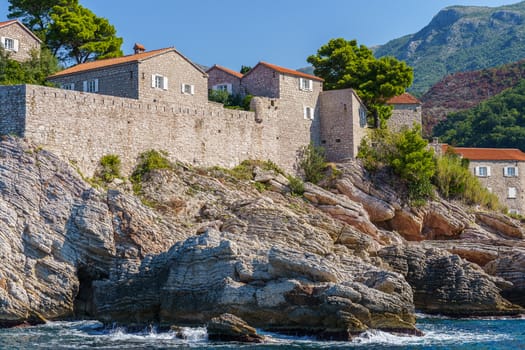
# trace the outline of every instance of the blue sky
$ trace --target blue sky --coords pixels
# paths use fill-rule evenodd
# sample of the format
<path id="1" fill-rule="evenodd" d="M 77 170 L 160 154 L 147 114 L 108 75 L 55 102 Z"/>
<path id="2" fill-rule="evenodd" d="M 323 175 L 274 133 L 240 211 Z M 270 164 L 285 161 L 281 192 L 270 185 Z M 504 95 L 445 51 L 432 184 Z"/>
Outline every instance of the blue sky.
<path id="1" fill-rule="evenodd" d="M 81 4 L 93 11 L 96 15 L 108 18 L 124 41 L 123 52 L 130 55 L 134 42 L 140 42 L 149 50 L 173 46 L 193 61 L 208 66 L 218 64 L 237 70 L 243 65 L 254 66 L 259 60 L 294 69 L 307 66 L 306 57 L 317 52 L 318 48 L 332 38 L 356 39 L 358 43 L 368 46 L 383 44 L 392 39 L 419 31 L 443 8 L 453 5 L 486 6 L 492 7 L 517 3 L 516 0 L 305 0 L 113 0 L 80 0 Z M 0 21 L 7 17 L 8 0 L 0 0 Z"/>

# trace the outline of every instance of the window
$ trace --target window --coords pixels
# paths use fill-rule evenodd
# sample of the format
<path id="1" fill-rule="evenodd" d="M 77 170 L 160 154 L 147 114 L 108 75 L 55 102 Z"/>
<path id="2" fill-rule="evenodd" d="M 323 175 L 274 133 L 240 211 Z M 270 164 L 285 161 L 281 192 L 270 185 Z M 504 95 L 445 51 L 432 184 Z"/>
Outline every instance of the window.
<path id="1" fill-rule="evenodd" d="M 230 94 L 232 94 L 232 84 L 217 84 L 212 87 L 212 90 L 221 91 L 226 91 Z"/>
<path id="2" fill-rule="evenodd" d="M 182 88 L 181 89 L 183 94 L 189 94 L 194 95 L 194 85 L 186 84 L 182 84 Z"/>
<path id="3" fill-rule="evenodd" d="M 17 52 L 18 51 L 19 41 L 15 39 L 5 37 L 1 37 L 1 43 L 5 50 Z"/>
<path id="4" fill-rule="evenodd" d="M 513 199 L 513 198 L 517 198 L 517 189 L 514 187 L 509 187 L 508 190 L 508 198 Z"/>
<path id="5" fill-rule="evenodd" d="M 73 83 L 65 83 L 60 85 L 61 88 L 67 90 L 74 90 L 75 86 L 75 84 Z"/>
<path id="6" fill-rule="evenodd" d="M 491 176 L 490 167 L 486 166 L 477 166 L 479 167 L 475 167 L 475 175 L 479 177 L 487 177 Z"/>
<path id="7" fill-rule="evenodd" d="M 304 119 L 314 120 L 314 112 L 313 108 L 309 107 L 305 107 L 304 110 Z"/>
<path id="8" fill-rule="evenodd" d="M 503 172 L 504 170 L 504 176 L 507 177 L 514 177 L 518 176 L 518 168 L 516 167 L 504 167 Z"/>
<path id="9" fill-rule="evenodd" d="M 307 91 L 313 91 L 313 81 L 309 79 L 301 78 L 299 80 L 299 86 L 300 90 Z"/>
<path id="10" fill-rule="evenodd" d="M 83 91 L 86 92 L 98 92 L 99 90 L 98 83 L 98 79 L 91 79 L 93 80 L 83 81 Z"/>
<path id="11" fill-rule="evenodd" d="M 168 78 L 164 76 L 158 74 L 154 74 L 153 76 L 152 74 L 152 87 L 154 88 L 166 90 L 168 89 Z"/>
<path id="12" fill-rule="evenodd" d="M 519 211 L 516 209 L 509 209 L 508 212 L 510 214 L 519 215 Z"/>
<path id="13" fill-rule="evenodd" d="M 367 126 L 367 114 L 365 109 L 361 107 L 359 107 L 359 121 L 360 127 L 364 128 L 365 127 Z"/>

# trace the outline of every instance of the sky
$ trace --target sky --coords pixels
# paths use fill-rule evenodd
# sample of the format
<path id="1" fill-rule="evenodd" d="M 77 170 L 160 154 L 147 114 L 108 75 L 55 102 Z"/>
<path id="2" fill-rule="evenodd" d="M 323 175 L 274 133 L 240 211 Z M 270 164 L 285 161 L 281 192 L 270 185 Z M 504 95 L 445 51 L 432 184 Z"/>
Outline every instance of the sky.
<path id="1" fill-rule="evenodd" d="M 306 58 L 331 39 L 341 37 L 349 40 L 356 39 L 358 43 L 369 47 L 384 44 L 390 40 L 419 31 L 443 8 L 455 5 L 495 7 L 517 3 L 517 0 L 264 0 L 79 0 L 81 5 L 88 8 L 98 16 L 105 17 L 117 30 L 117 35 L 125 39 L 122 48 L 125 54 L 131 54 L 135 42 L 143 44 L 147 50 L 174 47 L 194 62 L 207 66 L 218 64 L 238 71 L 242 65 L 254 66 L 261 60 L 285 67 L 295 69 L 307 66 Z M 0 0 L 0 21 L 7 19 L 9 0 Z"/>

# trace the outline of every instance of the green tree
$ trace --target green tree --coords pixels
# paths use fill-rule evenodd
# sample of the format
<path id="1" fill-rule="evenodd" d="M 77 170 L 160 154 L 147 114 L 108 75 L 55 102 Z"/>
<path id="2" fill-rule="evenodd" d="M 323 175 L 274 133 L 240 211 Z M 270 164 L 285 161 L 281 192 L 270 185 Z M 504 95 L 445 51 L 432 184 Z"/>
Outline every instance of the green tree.
<path id="1" fill-rule="evenodd" d="M 249 72 L 252 68 L 253 67 L 249 66 L 242 65 L 240 71 L 241 74 L 245 74 Z"/>
<path id="2" fill-rule="evenodd" d="M 319 183 L 324 177 L 324 170 L 327 165 L 325 157 L 325 152 L 323 148 L 315 146 L 311 143 L 302 149 L 302 158 L 299 165 L 304 172 L 305 180 L 311 182 L 315 184 Z"/>
<path id="3" fill-rule="evenodd" d="M 45 85 L 47 76 L 52 74 L 59 70 L 58 60 L 51 54 L 49 50 L 44 49 L 39 52 L 35 50 L 31 52 L 31 58 L 24 62 L 20 62 L 10 59 L 8 53 L 0 47 L 0 85 L 27 84 Z"/>
<path id="4" fill-rule="evenodd" d="M 111 25 L 107 19 L 101 17 L 97 17 L 92 11 L 78 4 L 72 4 L 68 6 L 54 6 L 50 15 L 52 22 L 50 23 L 47 35 L 47 43 L 53 53 L 63 59 L 73 59 L 78 63 L 83 63 L 91 60 L 116 57 L 122 56 L 121 46 L 123 41 L 122 38 L 116 36 L 116 29 Z"/>
<path id="5" fill-rule="evenodd" d="M 364 102 L 372 116 L 376 127 L 386 127 L 386 121 L 391 115 L 392 108 L 385 105 L 386 101 L 392 97 L 401 94 L 411 85 L 413 78 L 413 70 L 407 64 L 392 57 L 384 57 L 377 59 L 373 56 L 373 52 L 364 45 L 358 45 L 356 40 L 348 41 L 342 38 L 332 39 L 318 50 L 316 55 L 308 56 L 307 61 L 314 66 L 314 73 L 325 80 L 323 85 L 326 90 L 349 88 L 354 89 Z"/>
<path id="6" fill-rule="evenodd" d="M 51 21 L 50 14 L 54 6 L 62 6 L 78 4 L 78 0 L 9 0 L 8 14 L 8 18 L 19 18 L 26 27 L 27 27 L 44 41 L 45 41 L 45 36 L 48 26 Z"/>

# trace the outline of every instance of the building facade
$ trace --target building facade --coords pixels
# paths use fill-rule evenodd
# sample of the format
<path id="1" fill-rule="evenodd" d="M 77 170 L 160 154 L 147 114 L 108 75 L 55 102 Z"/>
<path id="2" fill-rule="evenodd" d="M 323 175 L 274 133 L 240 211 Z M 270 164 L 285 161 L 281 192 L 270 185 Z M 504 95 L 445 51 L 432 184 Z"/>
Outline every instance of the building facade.
<path id="1" fill-rule="evenodd" d="M 472 172 L 489 191 L 497 195 L 500 202 L 507 207 L 509 213 L 525 215 L 525 153 L 518 149 L 477 148 L 465 148 L 459 147 L 453 149 L 456 153 L 469 160 L 469 168 Z"/>
<path id="2" fill-rule="evenodd" d="M 208 90 L 220 90 L 227 91 L 231 95 L 243 95 L 241 88 L 241 79 L 243 78 L 243 74 L 236 72 L 232 70 L 218 65 L 214 65 L 205 72 L 208 74 Z"/>
<path id="3" fill-rule="evenodd" d="M 22 23 L 17 20 L 11 20 L 9 21 L 0 22 L 0 44 L 9 55 L 9 58 L 22 62 L 30 59 L 33 52 L 39 54 L 42 41 L 26 27 Z"/>
<path id="4" fill-rule="evenodd" d="M 417 125 L 422 125 L 422 103 L 415 97 L 408 93 L 404 93 L 388 100 L 387 103 L 393 107 L 392 115 L 387 122 L 387 126 L 390 130 L 395 132 L 400 131 L 403 127 Z"/>
<path id="5" fill-rule="evenodd" d="M 208 82 L 206 73 L 198 66 L 185 57 L 172 47 L 148 52 L 139 52 L 135 54 L 121 57 L 94 61 L 76 65 L 61 71 L 49 77 L 48 80 L 58 85 L 63 89 L 102 94 L 107 95 L 137 99 L 145 102 L 168 101 L 174 103 L 195 103 L 206 104 L 208 99 L 207 86 Z"/>

